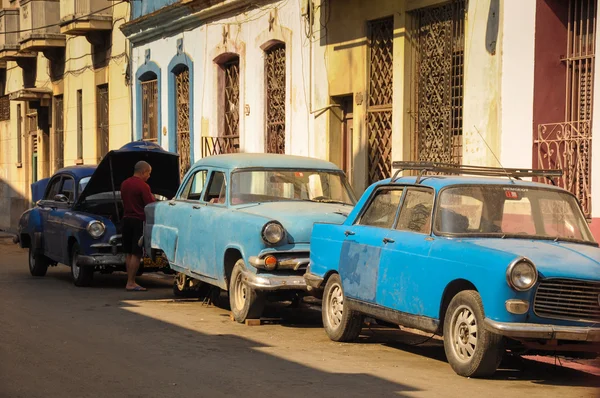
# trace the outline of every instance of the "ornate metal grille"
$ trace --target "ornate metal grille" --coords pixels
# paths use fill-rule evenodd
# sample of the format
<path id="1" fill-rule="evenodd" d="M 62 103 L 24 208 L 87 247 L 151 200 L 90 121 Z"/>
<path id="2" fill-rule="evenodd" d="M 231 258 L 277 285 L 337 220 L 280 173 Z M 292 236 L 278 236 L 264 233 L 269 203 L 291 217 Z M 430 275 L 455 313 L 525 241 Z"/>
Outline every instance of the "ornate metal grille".
<path id="1" fill-rule="evenodd" d="M 142 94 L 142 139 L 150 141 L 157 141 L 158 135 L 158 120 L 157 116 L 158 102 L 158 91 L 157 79 L 141 82 Z"/>
<path id="2" fill-rule="evenodd" d="M 534 145 L 538 161 L 538 168 L 563 168 L 564 174 L 558 184 L 573 193 L 580 201 L 587 217 L 591 216 L 591 171 L 592 122 L 593 88 L 595 61 L 596 21 L 597 0 L 569 0 L 568 9 L 568 35 L 566 56 L 562 61 L 566 64 L 565 123 L 539 124 Z"/>
<path id="3" fill-rule="evenodd" d="M 7 95 L 2 95 L 4 96 L 0 96 L 0 121 L 3 121 L 10 120 L 10 103 L 9 96 Z"/>
<path id="4" fill-rule="evenodd" d="M 286 86 L 286 49 L 284 44 L 277 44 L 270 48 L 265 53 L 266 118 L 266 132 L 265 149 L 267 153 L 285 153 L 285 108 Z"/>
<path id="5" fill-rule="evenodd" d="M 206 137 L 202 137 L 202 157 L 220 154 L 235 153 L 239 153 L 239 136 L 223 137 L 214 137 L 208 136 Z"/>
<path id="6" fill-rule="evenodd" d="M 189 79 L 189 68 L 182 69 L 175 75 L 176 91 L 177 128 L 177 149 L 180 156 L 179 160 L 180 164 L 180 178 L 182 179 L 191 166 L 190 143 L 190 104 L 189 100 L 190 96 Z"/>
<path id="7" fill-rule="evenodd" d="M 54 131 L 54 148 L 53 152 L 54 158 L 54 171 L 64 167 L 64 108 L 63 95 L 54 97 L 54 112 L 55 116 Z"/>
<path id="8" fill-rule="evenodd" d="M 416 39 L 417 55 L 415 80 L 417 95 L 415 156 L 418 160 L 451 163 L 460 163 L 462 158 L 462 132 L 464 57 L 464 21 L 466 6 L 466 0 L 453 0 L 452 2 L 439 6 L 419 9 L 414 14 L 416 24 L 413 35 Z"/>
<path id="9" fill-rule="evenodd" d="M 236 136 L 239 134 L 239 59 L 237 56 L 236 58 L 222 65 L 224 77 L 224 124 L 223 135 L 227 137 Z"/>
<path id="10" fill-rule="evenodd" d="M 367 116 L 368 142 L 368 179 L 370 183 L 389 177 L 391 172 L 392 124 L 393 86 L 393 16 L 383 19 L 369 22 L 369 86 Z"/>
<path id="11" fill-rule="evenodd" d="M 98 162 L 108 153 L 109 147 L 109 100 L 108 85 L 106 84 L 97 87 L 97 139 Z"/>
<path id="12" fill-rule="evenodd" d="M 83 108 L 82 101 L 82 90 L 77 90 L 77 158 L 82 160 L 83 156 L 83 113 L 82 106 Z"/>

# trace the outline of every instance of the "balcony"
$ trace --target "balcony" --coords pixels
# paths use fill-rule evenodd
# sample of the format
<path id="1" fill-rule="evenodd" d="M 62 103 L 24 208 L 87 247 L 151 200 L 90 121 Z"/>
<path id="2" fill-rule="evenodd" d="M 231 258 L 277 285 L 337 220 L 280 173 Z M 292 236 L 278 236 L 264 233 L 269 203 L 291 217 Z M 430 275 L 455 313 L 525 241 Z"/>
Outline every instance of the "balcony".
<path id="1" fill-rule="evenodd" d="M 14 61 L 20 58 L 35 57 L 36 53 L 19 53 L 20 46 L 18 40 L 18 33 L 16 33 L 19 29 L 19 8 L 5 8 L 0 10 L 0 61 L 4 62 L 7 61 Z"/>
<path id="2" fill-rule="evenodd" d="M 60 33 L 60 29 L 58 25 L 60 21 L 60 0 L 20 0 L 20 29 L 21 31 L 19 41 L 21 46 L 20 51 L 43 51 L 66 47 L 66 42 L 65 35 Z"/>
<path id="3" fill-rule="evenodd" d="M 39 102 L 40 106 L 50 106 L 52 99 L 52 90 L 47 88 L 24 88 L 13 92 L 9 93 L 9 97 L 10 101 L 16 101 Z"/>
<path id="4" fill-rule="evenodd" d="M 231 136 L 224 136 L 216 137 L 208 136 L 202 137 L 202 157 L 204 157 L 221 154 L 239 153 L 239 135 Z"/>
<path id="5" fill-rule="evenodd" d="M 87 35 L 94 32 L 112 31 L 112 15 L 113 11 L 112 7 L 114 2 L 110 0 L 60 0 L 60 32 L 64 34 L 75 35 Z"/>

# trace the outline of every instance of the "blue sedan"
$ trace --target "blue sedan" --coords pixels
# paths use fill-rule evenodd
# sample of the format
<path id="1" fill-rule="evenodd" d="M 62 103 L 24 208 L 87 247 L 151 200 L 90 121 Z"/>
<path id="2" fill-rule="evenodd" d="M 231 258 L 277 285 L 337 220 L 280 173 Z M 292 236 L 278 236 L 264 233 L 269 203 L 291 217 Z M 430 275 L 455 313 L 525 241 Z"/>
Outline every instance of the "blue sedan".
<path id="1" fill-rule="evenodd" d="M 399 162 L 394 166 L 417 170 L 492 175 L 485 177 L 439 176 L 404 177 L 382 180 L 368 188 L 343 224 L 316 224 L 311 238 L 310 263 L 305 278 L 312 292 L 323 295 L 323 323 L 328 336 L 334 341 L 348 341 L 359 337 L 364 315 L 443 336 L 447 359 L 457 374 L 465 376 L 485 376 L 494 373 L 506 349 L 516 352 L 567 352 L 571 355 L 596 355 L 600 348 L 600 249 L 591 234 L 577 199 L 566 190 L 550 185 L 519 180 L 519 176 L 551 176 L 553 172 L 406 164 Z M 511 180 L 497 176 L 508 174 Z"/>
<path id="2" fill-rule="evenodd" d="M 132 175 L 135 162 L 144 160 L 155 166 L 152 176 L 148 181 L 153 193 L 169 198 L 174 195 L 179 185 L 179 170 L 178 155 L 165 151 L 158 145 L 148 142 L 132 142 L 117 150 L 110 151 L 97 166 L 70 166 L 59 170 L 51 177 L 32 184 L 32 196 L 36 205 L 21 215 L 16 242 L 23 248 L 29 248 L 29 271 L 34 276 L 44 276 L 49 266 L 54 266 L 60 263 L 70 266 L 74 284 L 78 286 L 90 285 L 95 271 L 107 273 L 125 270 L 125 255 L 121 249 L 121 231 L 120 220 L 123 210 L 119 189 L 121 182 Z M 161 262 L 145 262 L 144 269 L 148 271 L 160 268 L 168 271 L 168 264 Z"/>

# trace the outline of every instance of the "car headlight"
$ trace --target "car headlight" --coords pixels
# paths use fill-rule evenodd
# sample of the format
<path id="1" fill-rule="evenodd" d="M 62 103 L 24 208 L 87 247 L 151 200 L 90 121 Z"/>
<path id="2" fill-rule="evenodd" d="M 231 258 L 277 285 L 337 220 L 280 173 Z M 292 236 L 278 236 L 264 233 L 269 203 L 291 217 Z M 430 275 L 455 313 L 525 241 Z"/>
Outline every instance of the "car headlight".
<path id="1" fill-rule="evenodd" d="M 268 244 L 272 245 L 276 244 L 280 242 L 284 239 L 285 235 L 285 231 L 283 227 L 280 223 L 276 222 L 268 222 L 263 228 L 261 234 L 263 240 Z"/>
<path id="2" fill-rule="evenodd" d="M 520 291 L 526 291 L 533 287 L 537 281 L 538 275 L 535 265 L 528 259 L 524 257 L 520 257 L 509 264 L 506 274 L 508 284 L 515 290 Z"/>
<path id="3" fill-rule="evenodd" d="M 92 221 L 87 225 L 87 229 L 88 233 L 93 237 L 91 238 L 97 239 L 101 237 L 104 234 L 105 230 L 105 226 L 102 222 L 95 220 L 93 221 Z"/>

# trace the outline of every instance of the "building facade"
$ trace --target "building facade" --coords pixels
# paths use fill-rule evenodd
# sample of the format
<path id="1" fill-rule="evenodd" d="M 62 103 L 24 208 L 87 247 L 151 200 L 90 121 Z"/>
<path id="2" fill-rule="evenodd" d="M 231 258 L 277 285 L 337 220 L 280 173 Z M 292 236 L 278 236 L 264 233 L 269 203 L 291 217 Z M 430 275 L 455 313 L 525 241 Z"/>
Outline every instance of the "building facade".
<path id="1" fill-rule="evenodd" d="M 4 67 L 0 72 L 2 95 L 0 108 L 4 110 L 0 123 L 0 206 L 7 210 L 0 215 L 0 229 L 14 231 L 20 214 L 31 205 L 31 183 L 49 176 L 62 167 L 77 164 L 95 164 L 111 149 L 118 148 L 131 140 L 129 49 L 125 37 L 118 28 L 130 18 L 130 3 L 105 0 L 3 0 L 0 12 L 0 61 Z"/>

